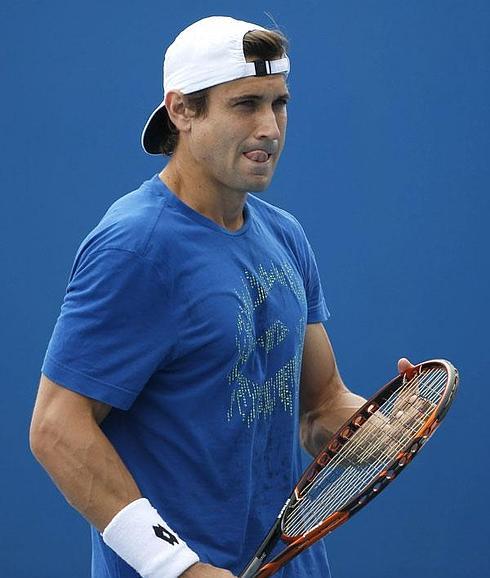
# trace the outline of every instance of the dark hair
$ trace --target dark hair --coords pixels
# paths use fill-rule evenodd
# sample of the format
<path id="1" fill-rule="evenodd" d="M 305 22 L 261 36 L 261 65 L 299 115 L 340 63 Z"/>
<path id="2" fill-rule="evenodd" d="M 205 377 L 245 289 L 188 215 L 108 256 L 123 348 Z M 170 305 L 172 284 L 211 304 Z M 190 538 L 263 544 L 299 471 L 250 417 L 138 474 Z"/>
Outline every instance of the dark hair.
<path id="1" fill-rule="evenodd" d="M 279 30 L 254 30 L 249 32 L 244 36 L 243 43 L 244 56 L 249 63 L 258 60 L 273 60 L 281 58 L 286 54 L 288 46 L 288 40 Z M 186 105 L 194 111 L 196 117 L 205 117 L 208 110 L 208 101 L 209 87 L 189 94 L 184 96 L 184 101 Z M 168 127 L 165 135 L 160 144 L 160 151 L 163 155 L 170 156 L 175 152 L 178 142 L 179 132 L 171 120 L 167 118 Z"/>

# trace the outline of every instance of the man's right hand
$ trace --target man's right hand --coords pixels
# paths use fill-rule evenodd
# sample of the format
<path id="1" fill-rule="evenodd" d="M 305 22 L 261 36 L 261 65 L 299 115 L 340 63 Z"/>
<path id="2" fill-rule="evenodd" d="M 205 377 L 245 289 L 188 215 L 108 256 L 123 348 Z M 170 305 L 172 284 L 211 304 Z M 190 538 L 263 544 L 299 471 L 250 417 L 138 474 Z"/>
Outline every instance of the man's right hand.
<path id="1" fill-rule="evenodd" d="M 180 578 L 237 578 L 232 573 L 227 570 L 221 569 L 205 563 L 198 562 L 190 567 L 182 574 L 181 574 Z"/>

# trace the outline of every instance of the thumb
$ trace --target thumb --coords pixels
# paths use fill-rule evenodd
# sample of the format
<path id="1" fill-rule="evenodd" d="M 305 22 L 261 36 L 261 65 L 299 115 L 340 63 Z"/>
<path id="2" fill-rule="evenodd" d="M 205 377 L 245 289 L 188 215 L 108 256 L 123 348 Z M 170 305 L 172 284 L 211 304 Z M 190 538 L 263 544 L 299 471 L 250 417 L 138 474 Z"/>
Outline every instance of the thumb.
<path id="1" fill-rule="evenodd" d="M 406 358 L 404 357 L 398 360 L 398 371 L 400 374 L 408 371 L 414 368 L 415 366 Z"/>

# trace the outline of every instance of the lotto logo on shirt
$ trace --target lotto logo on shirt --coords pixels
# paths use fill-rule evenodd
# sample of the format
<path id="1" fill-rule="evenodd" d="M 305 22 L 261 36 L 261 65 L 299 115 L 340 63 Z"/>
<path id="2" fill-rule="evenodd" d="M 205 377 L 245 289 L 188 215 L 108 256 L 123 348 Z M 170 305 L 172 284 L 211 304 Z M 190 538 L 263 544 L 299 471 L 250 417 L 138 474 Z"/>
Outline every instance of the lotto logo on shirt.
<path id="1" fill-rule="evenodd" d="M 258 265 L 256 272 L 245 271 L 242 278 L 242 286 L 236 292 L 239 299 L 239 309 L 237 313 L 236 326 L 237 361 L 228 377 L 228 381 L 233 387 L 228 415 L 229 422 L 237 413 L 248 426 L 260 418 L 266 418 L 279 409 L 292 415 L 294 399 L 298 388 L 300 374 L 306 314 L 306 300 L 304 288 L 300 276 L 288 262 L 280 265 L 271 264 L 268 268 Z"/>

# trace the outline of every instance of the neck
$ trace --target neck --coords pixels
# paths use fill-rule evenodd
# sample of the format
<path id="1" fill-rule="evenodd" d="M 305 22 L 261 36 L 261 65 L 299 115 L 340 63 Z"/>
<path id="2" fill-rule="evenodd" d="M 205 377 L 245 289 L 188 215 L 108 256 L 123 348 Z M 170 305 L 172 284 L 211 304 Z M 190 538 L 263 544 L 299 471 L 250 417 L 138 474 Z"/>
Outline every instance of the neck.
<path id="1" fill-rule="evenodd" d="M 229 189 L 217 182 L 210 181 L 209 176 L 204 174 L 199 166 L 194 166 L 188 162 L 182 163 L 178 156 L 173 156 L 159 175 L 163 183 L 182 201 L 193 209 L 227 230 L 235 231 L 243 227 L 243 210 L 247 197 L 247 193 Z"/>

